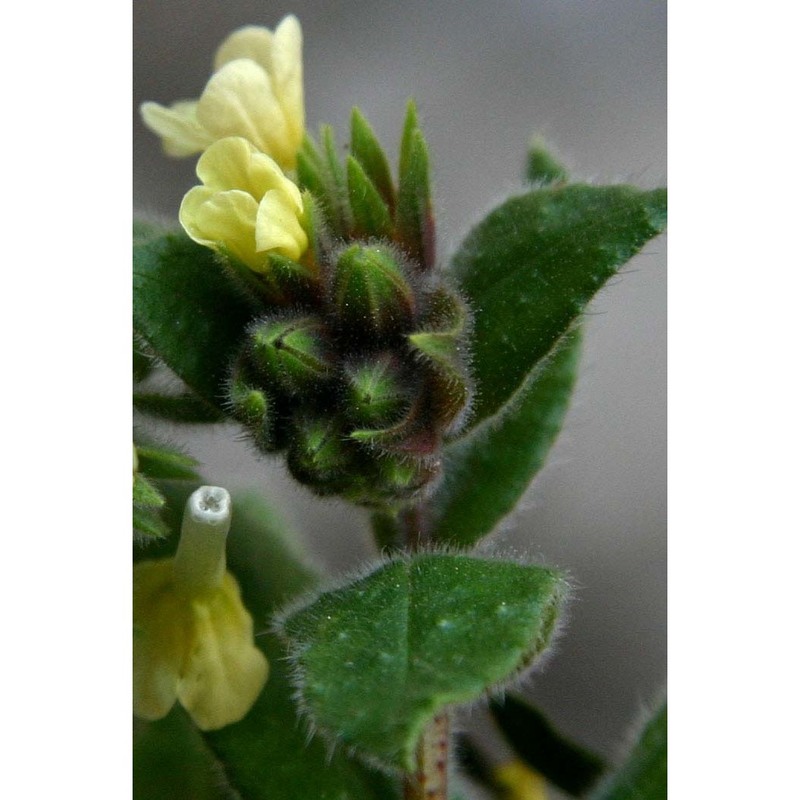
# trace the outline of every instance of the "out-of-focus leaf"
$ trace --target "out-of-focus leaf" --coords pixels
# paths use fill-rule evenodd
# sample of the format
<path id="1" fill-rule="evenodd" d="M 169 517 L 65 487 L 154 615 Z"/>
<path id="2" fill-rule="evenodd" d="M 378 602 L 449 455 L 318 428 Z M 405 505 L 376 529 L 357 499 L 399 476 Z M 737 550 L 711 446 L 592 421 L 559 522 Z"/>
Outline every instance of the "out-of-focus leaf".
<path id="1" fill-rule="evenodd" d="M 628 758 L 621 768 L 601 784 L 591 795 L 591 800 L 667 800 L 667 702 L 663 702 L 644 726 Z"/>

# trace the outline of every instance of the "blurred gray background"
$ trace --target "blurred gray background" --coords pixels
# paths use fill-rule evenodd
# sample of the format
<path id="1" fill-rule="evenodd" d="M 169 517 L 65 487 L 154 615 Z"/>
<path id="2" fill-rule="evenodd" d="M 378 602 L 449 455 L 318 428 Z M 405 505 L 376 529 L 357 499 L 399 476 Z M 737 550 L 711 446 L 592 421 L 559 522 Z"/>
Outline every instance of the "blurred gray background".
<path id="1" fill-rule="evenodd" d="M 170 101 L 198 96 L 209 74 L 214 49 L 228 32 L 243 24 L 275 25 L 287 12 L 297 14 L 303 26 L 307 122 L 312 130 L 329 121 L 346 142 L 350 108 L 358 104 L 391 154 L 395 155 L 406 99 L 415 96 L 432 158 L 441 257 L 451 254 L 472 224 L 504 197 L 520 189 L 523 157 L 530 135 L 540 132 L 577 178 L 599 182 L 630 182 L 649 188 L 666 183 L 666 3 L 649 0 L 541 0 L 537 2 L 466 2 L 431 0 L 278 3 L 265 0 L 137 0 L 134 4 L 134 209 L 175 219 L 181 198 L 194 181 L 194 159 L 172 160 L 161 155 L 159 140 L 142 126 L 136 109 L 143 100 Z M 497 552 L 515 552 L 570 571 L 576 587 L 568 627 L 546 669 L 526 683 L 529 694 L 569 734 L 610 757 L 616 757 L 630 724 L 666 683 L 666 239 L 661 237 L 628 265 L 623 275 L 595 299 L 587 316 L 582 373 L 565 428 L 545 470 L 536 479 L 519 511 L 492 538 Z M 376 555 L 361 515 L 333 501 L 321 501 L 289 482 L 279 462 L 257 460 L 232 429 L 216 427 L 190 434 L 189 451 L 204 463 L 207 479 L 230 486 L 256 486 L 273 496 L 322 564 L 336 575 Z M 186 443 L 187 431 L 170 427 L 161 433 L 175 443 Z M 483 712 L 476 709 L 465 723 L 482 727 Z"/>

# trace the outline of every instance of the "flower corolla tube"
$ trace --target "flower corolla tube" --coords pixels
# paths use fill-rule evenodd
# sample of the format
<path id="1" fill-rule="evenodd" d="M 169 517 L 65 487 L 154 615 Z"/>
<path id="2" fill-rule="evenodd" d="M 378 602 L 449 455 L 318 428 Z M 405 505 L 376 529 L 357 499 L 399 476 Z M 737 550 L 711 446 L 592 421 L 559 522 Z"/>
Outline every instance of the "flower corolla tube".
<path id="1" fill-rule="evenodd" d="M 168 155 L 182 157 L 201 152 L 217 140 L 230 136 L 242 136 L 263 152 L 269 155 L 286 171 L 296 167 L 296 155 L 303 138 L 305 126 L 302 59 L 302 30 L 296 17 L 289 15 L 282 20 L 273 32 L 264 27 L 246 26 L 235 31 L 226 38 L 216 52 L 213 73 L 199 99 L 178 101 L 167 107 L 150 101 L 142 104 L 141 113 L 145 124 L 162 139 L 163 148 Z"/>
<path id="2" fill-rule="evenodd" d="M 231 518 L 231 502 L 227 490 L 205 486 L 194 492 L 187 502 L 179 544 L 175 557 L 136 563 L 133 576 L 133 687 L 134 715 L 149 720 L 165 717 L 177 699 L 200 730 L 215 730 L 242 719 L 256 701 L 266 682 L 269 670 L 268 660 L 253 642 L 253 620 L 243 605 L 238 584 L 225 567 L 225 545 Z"/>

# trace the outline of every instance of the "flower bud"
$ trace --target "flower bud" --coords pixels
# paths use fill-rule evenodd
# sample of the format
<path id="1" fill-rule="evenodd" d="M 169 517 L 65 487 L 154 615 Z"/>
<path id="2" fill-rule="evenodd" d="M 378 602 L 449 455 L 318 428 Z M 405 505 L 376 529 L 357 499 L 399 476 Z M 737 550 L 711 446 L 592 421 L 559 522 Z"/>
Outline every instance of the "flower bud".
<path id="1" fill-rule="evenodd" d="M 332 300 L 340 329 L 350 337 L 369 337 L 390 335 L 405 330 L 411 322 L 414 309 L 414 292 L 406 279 L 398 258 L 388 245 L 368 245 L 354 244 L 341 253 L 335 265 L 332 284 Z"/>
<path id="2" fill-rule="evenodd" d="M 287 455 L 287 463 L 290 471 L 296 479 L 311 486 L 314 490 L 323 495 L 343 492 L 352 476 L 354 469 L 355 453 L 353 447 L 345 440 L 337 420 L 331 418 L 301 417 L 296 423 Z"/>
<path id="3" fill-rule="evenodd" d="M 276 427 L 277 410 L 274 399 L 251 379 L 244 367 L 240 365 L 235 368 L 228 385 L 228 401 L 234 418 L 248 428 L 254 437 L 257 445 L 262 451 L 269 452 L 279 449 Z"/>
<path id="4" fill-rule="evenodd" d="M 402 371 L 397 359 L 388 353 L 372 359 L 346 366 L 344 371 L 346 384 L 344 393 L 345 409 L 348 420 L 358 426 L 381 428 L 394 422 L 410 403 L 410 390 L 403 378 Z"/>
<path id="5" fill-rule="evenodd" d="M 316 388 L 320 384 L 328 381 L 332 374 L 332 370 L 328 355 L 323 326 L 319 319 L 311 317 L 270 318 L 258 322 L 251 328 L 250 341 L 252 361 L 260 372 L 274 382 L 286 393 L 292 396 L 304 394 Z"/>

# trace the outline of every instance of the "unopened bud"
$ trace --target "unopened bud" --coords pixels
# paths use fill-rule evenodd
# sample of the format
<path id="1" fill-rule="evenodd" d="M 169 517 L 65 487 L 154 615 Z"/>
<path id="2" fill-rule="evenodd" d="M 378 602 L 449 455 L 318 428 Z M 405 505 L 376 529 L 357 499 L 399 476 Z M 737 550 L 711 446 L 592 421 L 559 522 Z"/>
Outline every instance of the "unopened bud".
<path id="1" fill-rule="evenodd" d="M 345 412 L 349 420 L 357 426 L 381 428 L 394 422 L 410 403 L 410 390 L 403 378 L 402 372 L 398 360 L 388 353 L 372 359 L 345 367 Z"/>
<path id="2" fill-rule="evenodd" d="M 398 258 L 388 245 L 376 245 L 366 246 L 357 244 L 348 248 L 339 256 L 334 271 L 332 289 L 332 298 L 341 330 L 348 338 L 361 338 L 390 335 L 407 329 L 411 321 L 414 309 L 414 293 L 406 278 Z"/>
<path id="3" fill-rule="evenodd" d="M 291 437 L 291 442 L 287 455 L 287 464 L 294 477 L 299 481 L 308 485 L 320 494 L 341 493 L 353 471 L 353 447 L 347 443 L 336 420 L 316 417 L 304 417 L 297 421 Z"/>
<path id="4" fill-rule="evenodd" d="M 303 394 L 330 378 L 331 371 L 322 323 L 315 318 L 300 317 L 265 320 L 255 324 L 251 329 L 251 358 L 257 368 L 289 395 Z"/>

